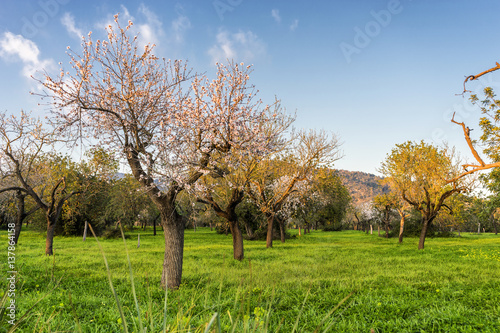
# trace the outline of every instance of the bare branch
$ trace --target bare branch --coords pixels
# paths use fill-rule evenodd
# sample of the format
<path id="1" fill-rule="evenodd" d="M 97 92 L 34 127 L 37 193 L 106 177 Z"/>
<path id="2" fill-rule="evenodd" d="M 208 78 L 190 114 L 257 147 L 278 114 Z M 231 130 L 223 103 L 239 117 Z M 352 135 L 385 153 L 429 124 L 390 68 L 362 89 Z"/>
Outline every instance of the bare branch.
<path id="1" fill-rule="evenodd" d="M 466 127 L 464 123 L 455 121 L 454 118 L 455 113 L 454 113 L 451 121 L 456 124 L 462 126 L 465 138 L 470 149 L 473 155 L 480 165 L 466 164 L 462 165 L 465 171 L 461 174 L 451 179 L 447 179 L 447 183 L 454 183 L 464 176 L 483 170 L 492 169 L 490 168 L 500 167 L 500 162 L 493 163 L 487 164 L 482 160 L 477 151 L 474 147 L 470 138 L 470 131 L 468 127 Z M 468 170 L 469 166 L 473 169 Z"/>
<path id="2" fill-rule="evenodd" d="M 464 94 L 469 91 L 466 88 L 466 83 L 469 81 L 475 80 L 486 74 L 500 69 L 500 65 L 497 61 L 496 63 L 496 66 L 491 68 L 476 75 L 470 75 L 467 77 L 466 78 L 464 82 L 464 90 L 462 94 Z"/>
<path id="3" fill-rule="evenodd" d="M 455 113 L 454 112 L 451 122 L 452 122 L 461 126 L 463 130 L 465 138 L 470 149 L 473 155 L 482 167 L 486 166 L 485 165 L 484 161 L 483 161 L 474 147 L 470 138 L 470 130 L 468 127 L 467 128 L 463 122 L 458 122 L 454 120 Z"/>

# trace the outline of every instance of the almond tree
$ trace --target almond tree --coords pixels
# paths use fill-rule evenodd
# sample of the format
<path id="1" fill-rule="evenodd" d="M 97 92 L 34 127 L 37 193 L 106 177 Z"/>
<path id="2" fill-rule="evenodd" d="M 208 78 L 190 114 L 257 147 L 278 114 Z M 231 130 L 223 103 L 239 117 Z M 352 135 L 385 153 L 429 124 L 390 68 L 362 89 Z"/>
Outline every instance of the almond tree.
<path id="1" fill-rule="evenodd" d="M 259 170 L 256 177 L 251 181 L 248 190 L 248 194 L 258 206 L 267 219 L 267 228 L 266 247 L 272 247 L 274 222 L 277 214 L 282 208 L 285 202 L 299 182 L 311 180 L 313 170 L 320 167 L 333 167 L 333 163 L 341 157 L 341 153 L 339 149 L 341 144 L 335 135 L 329 135 L 322 131 L 318 132 L 312 131 L 301 131 L 297 135 L 290 143 L 287 149 L 259 163 Z"/>
<path id="2" fill-rule="evenodd" d="M 46 76 L 40 80 L 48 93 L 41 97 L 51 99 L 55 117 L 54 121 L 63 134 L 72 139 L 88 138 L 98 141 L 100 145 L 122 154 L 136 179 L 160 212 L 165 241 L 165 250 L 161 283 L 172 289 L 178 288 L 181 282 L 183 256 L 184 224 L 176 209 L 176 197 L 183 189 L 195 186 L 201 176 L 215 170 L 218 160 L 228 159 L 232 151 L 251 153 L 254 149 L 261 149 L 259 126 L 262 114 L 267 111 L 260 101 L 254 101 L 255 89 L 248 83 L 250 69 L 242 65 L 231 63 L 227 66 L 218 64 L 216 78 L 212 80 L 194 74 L 180 61 L 161 60 L 153 54 L 154 45 L 147 45 L 140 51 L 136 37 L 129 37 L 133 24 L 129 21 L 125 28 L 120 25 L 116 14 L 114 24 L 107 27 L 107 39 L 94 41 L 91 33 L 83 39 L 81 54 L 68 50 L 73 73 L 62 69 L 58 77 Z"/>
<path id="3" fill-rule="evenodd" d="M 281 150 L 286 142 L 283 138 L 283 134 L 287 131 L 296 117 L 287 114 L 280 107 L 276 100 L 273 110 L 269 109 L 268 113 L 263 115 L 259 130 L 260 149 L 254 149 L 250 152 L 246 149 L 233 153 L 229 159 L 218 161 L 213 171 L 203 176 L 202 186 L 198 186 L 197 190 L 193 192 L 199 202 L 209 205 L 217 215 L 227 220 L 233 240 L 233 251 L 234 259 L 239 260 L 244 259 L 243 238 L 237 219 L 236 208 L 243 201 L 250 182 L 255 178 L 259 164 L 271 155 Z"/>
<path id="4" fill-rule="evenodd" d="M 47 233 L 45 255 L 53 255 L 53 241 L 56 225 L 59 219 L 64 203 L 80 191 L 67 191 L 66 177 L 53 178 L 44 168 L 53 168 L 44 163 L 44 150 L 53 141 L 50 133 L 45 132 L 40 121 L 32 118 L 27 114 L 22 112 L 19 118 L 9 117 L 4 113 L 0 114 L 0 159 L 4 186 L 0 187 L 0 193 L 11 191 L 16 192 L 18 214 L 15 229 L 15 240 L 19 237 L 23 220 L 29 215 L 38 209 L 43 209 L 47 222 Z M 25 213 L 25 196 L 30 196 L 37 205 Z M 11 183 L 5 182 L 6 177 L 10 179 Z"/>
<path id="5" fill-rule="evenodd" d="M 391 187 L 397 190 L 405 201 L 419 211 L 422 215 L 422 228 L 418 248 L 423 249 L 428 229 L 441 210 L 445 205 L 446 200 L 457 193 L 470 191 L 474 183 L 473 179 L 466 177 L 459 178 L 460 167 L 452 149 L 440 149 L 423 142 L 418 143 L 410 142 L 398 144 L 386 158 L 381 167 L 380 171 L 386 178 Z M 450 184 L 449 179 L 454 179 Z"/>

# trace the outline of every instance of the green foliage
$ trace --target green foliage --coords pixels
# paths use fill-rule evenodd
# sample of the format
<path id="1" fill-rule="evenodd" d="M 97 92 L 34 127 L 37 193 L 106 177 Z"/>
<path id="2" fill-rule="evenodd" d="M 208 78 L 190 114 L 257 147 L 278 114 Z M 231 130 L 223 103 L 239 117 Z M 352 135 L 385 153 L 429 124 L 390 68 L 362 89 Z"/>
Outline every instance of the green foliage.
<path id="1" fill-rule="evenodd" d="M 265 217 L 257 205 L 253 201 L 245 199 L 237 206 L 236 210 L 237 216 L 243 231 L 246 231 L 248 237 L 254 231 L 260 229 L 264 229 L 265 225 Z"/>
<path id="2" fill-rule="evenodd" d="M 333 226 L 338 229 L 341 228 L 341 223 L 347 212 L 347 208 L 351 201 L 351 197 L 347 188 L 342 184 L 342 180 L 337 173 L 327 169 L 320 169 L 317 173 L 314 182 L 319 195 L 322 199 L 317 210 L 317 218 L 318 222 L 325 226 Z"/>
<path id="3" fill-rule="evenodd" d="M 471 101 L 475 104 L 479 106 L 484 116 L 480 118 L 480 122 L 479 124 L 483 132 L 480 139 L 485 146 L 484 152 L 495 162 L 500 162 L 500 142 L 499 138 L 500 130 L 500 100 L 496 99 L 496 95 L 491 87 L 484 88 L 484 95 L 481 100 L 476 94 L 471 95 Z"/>

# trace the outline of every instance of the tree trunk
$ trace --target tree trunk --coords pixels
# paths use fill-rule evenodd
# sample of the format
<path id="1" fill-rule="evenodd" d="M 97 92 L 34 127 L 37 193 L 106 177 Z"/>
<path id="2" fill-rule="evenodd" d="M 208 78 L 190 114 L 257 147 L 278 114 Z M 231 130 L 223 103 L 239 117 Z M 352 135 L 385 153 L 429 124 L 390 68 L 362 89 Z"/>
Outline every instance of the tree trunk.
<path id="1" fill-rule="evenodd" d="M 234 259 L 241 261 L 244 257 L 243 239 L 241 230 L 237 221 L 230 221 L 229 223 L 231 231 L 233 243 L 233 253 Z"/>
<path id="2" fill-rule="evenodd" d="M 177 214 L 174 207 L 173 215 L 168 215 L 162 214 L 162 221 L 165 243 L 165 251 L 163 265 L 163 269 L 161 281 L 161 284 L 169 289 L 178 289 L 181 283 L 183 260 L 184 232 L 184 224 L 181 218 Z"/>
<path id="3" fill-rule="evenodd" d="M 405 218 L 404 214 L 401 218 L 400 223 L 399 239 L 399 243 L 402 243 L 403 241 L 403 235 L 405 220 Z"/>
<path id="4" fill-rule="evenodd" d="M 425 239 L 427 234 L 428 228 L 430 225 L 432 221 L 432 219 L 426 219 L 424 218 L 423 220 L 423 224 L 419 241 L 418 249 L 420 250 L 425 248 L 424 247 Z"/>
<path id="5" fill-rule="evenodd" d="M 298 230 L 299 231 L 298 235 L 301 236 L 301 228 L 299 225 Z"/>
<path id="6" fill-rule="evenodd" d="M 268 221 L 267 233 L 266 242 L 266 247 L 268 248 L 272 247 L 273 239 L 273 226 L 274 218 L 273 214 L 269 214 L 267 219 Z"/>
<path id="7" fill-rule="evenodd" d="M 282 243 L 285 243 L 285 231 L 284 220 L 280 217 L 276 220 L 278 220 L 278 222 L 280 230 L 280 239 Z"/>
<path id="8" fill-rule="evenodd" d="M 25 195 L 19 191 L 18 192 L 16 196 L 17 202 L 17 214 L 14 231 L 14 243 L 17 245 L 20 234 L 22 228 L 22 224 L 27 215 L 25 212 L 25 199 L 26 195 Z"/>
<path id="9" fill-rule="evenodd" d="M 253 231 L 250 225 L 245 221 L 245 223 L 244 221 L 246 233 L 249 237 L 253 237 Z"/>
<path id="10" fill-rule="evenodd" d="M 380 238 L 380 225 L 377 225 L 378 231 L 378 235 Z"/>
<path id="11" fill-rule="evenodd" d="M 47 222 L 47 228 L 46 245 L 45 254 L 51 256 L 49 255 L 53 255 L 53 242 L 55 231 L 57 219 L 57 215 L 53 214 L 46 216 Z"/>

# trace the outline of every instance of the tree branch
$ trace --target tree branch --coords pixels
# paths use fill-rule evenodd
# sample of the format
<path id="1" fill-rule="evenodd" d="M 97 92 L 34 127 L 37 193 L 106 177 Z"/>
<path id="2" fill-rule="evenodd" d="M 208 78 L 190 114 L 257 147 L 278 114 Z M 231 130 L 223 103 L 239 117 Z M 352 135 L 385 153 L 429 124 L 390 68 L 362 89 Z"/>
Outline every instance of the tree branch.
<path id="1" fill-rule="evenodd" d="M 478 171 L 485 170 L 496 167 L 500 167 L 500 162 L 493 163 L 487 164 L 482 160 L 477 151 L 474 147 L 470 138 L 470 131 L 468 127 L 466 127 L 464 123 L 455 121 L 454 118 L 455 113 L 454 113 L 451 121 L 456 124 L 461 125 L 464 132 L 465 138 L 470 149 L 475 158 L 479 163 L 480 165 L 465 164 L 461 166 L 464 168 L 465 172 L 451 179 L 447 179 L 447 183 L 454 183 L 461 178 L 467 175 L 474 173 Z M 467 167 L 472 167 L 472 170 L 467 170 Z"/>
<path id="2" fill-rule="evenodd" d="M 468 127 L 467 128 L 463 122 L 458 122 L 454 120 L 455 113 L 454 112 L 451 122 L 461 126 L 463 130 L 465 138 L 470 149 L 473 155 L 482 167 L 486 166 L 485 165 L 484 161 L 483 161 L 474 147 L 470 138 L 470 130 Z"/>
<path id="3" fill-rule="evenodd" d="M 30 193 L 25 189 L 20 187 L 7 187 L 9 188 L 0 189 L 0 193 L 6 192 L 9 191 L 22 191 L 28 194 Z"/>
<path id="4" fill-rule="evenodd" d="M 464 90 L 462 94 L 464 94 L 469 91 L 466 88 L 466 83 L 469 81 L 475 80 L 486 74 L 500 69 L 500 65 L 497 61 L 496 63 L 496 66 L 491 68 L 476 75 L 470 75 L 467 77 L 466 78 L 464 82 Z"/>

